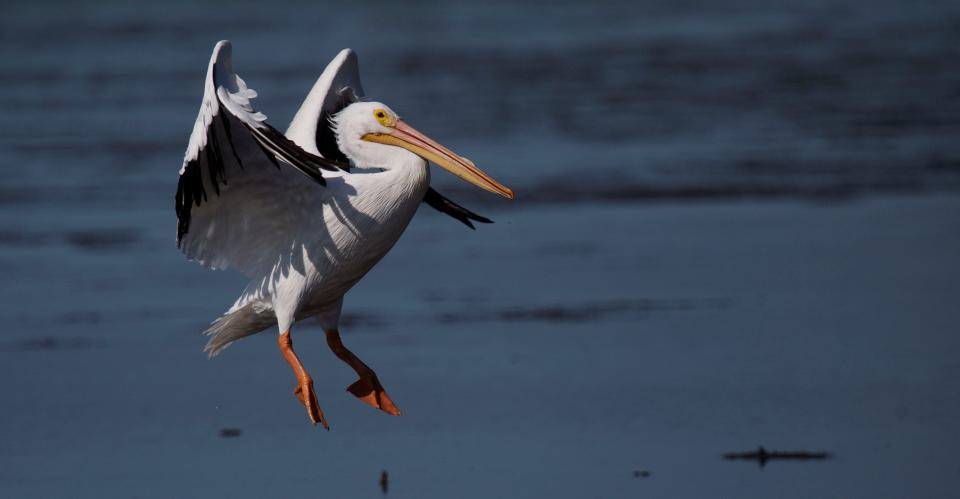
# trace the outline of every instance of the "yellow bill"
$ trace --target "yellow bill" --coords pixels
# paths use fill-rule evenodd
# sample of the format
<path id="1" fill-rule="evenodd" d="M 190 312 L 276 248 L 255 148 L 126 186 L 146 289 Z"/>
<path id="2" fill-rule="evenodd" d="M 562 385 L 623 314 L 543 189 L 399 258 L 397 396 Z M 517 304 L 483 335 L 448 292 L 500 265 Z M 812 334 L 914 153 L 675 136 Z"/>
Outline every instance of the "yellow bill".
<path id="1" fill-rule="evenodd" d="M 402 147 L 447 170 L 459 177 L 483 189 L 510 199 L 514 198 L 513 191 L 495 180 L 477 167 L 469 160 L 456 154 L 423 134 L 407 124 L 402 119 L 397 119 L 392 125 L 390 132 L 366 134 L 362 138 L 363 140 Z"/>

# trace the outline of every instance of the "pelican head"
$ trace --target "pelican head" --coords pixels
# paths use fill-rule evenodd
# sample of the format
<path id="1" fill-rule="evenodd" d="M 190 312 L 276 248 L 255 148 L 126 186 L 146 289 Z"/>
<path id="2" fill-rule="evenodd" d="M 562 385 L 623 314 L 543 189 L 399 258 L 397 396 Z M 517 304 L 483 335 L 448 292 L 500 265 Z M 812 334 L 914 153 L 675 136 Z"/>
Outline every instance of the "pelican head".
<path id="1" fill-rule="evenodd" d="M 458 155 L 410 126 L 391 109 L 382 102 L 355 102 L 346 107 L 333 118 L 339 148 L 349 157 L 362 166 L 384 166 L 399 153 L 404 154 L 401 149 L 408 151 L 449 171 L 455 175 L 483 189 L 510 199 L 514 197 L 513 191 L 495 180 L 477 167 L 468 159 Z"/>

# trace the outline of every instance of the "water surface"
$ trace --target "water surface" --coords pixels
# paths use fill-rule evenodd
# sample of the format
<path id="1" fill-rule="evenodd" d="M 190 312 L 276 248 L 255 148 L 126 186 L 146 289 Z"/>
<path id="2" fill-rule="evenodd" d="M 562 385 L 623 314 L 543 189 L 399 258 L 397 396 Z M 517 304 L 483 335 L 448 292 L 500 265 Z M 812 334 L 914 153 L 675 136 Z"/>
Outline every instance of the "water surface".
<path id="1" fill-rule="evenodd" d="M 954 2 L 766 2 L 457 3 L 125 3 L 105 2 L 6 2 L 0 8 L 0 200 L 0 394 L 0 490 L 11 497 L 380 496 L 380 473 L 387 469 L 393 497 L 813 497 L 950 497 L 960 481 L 951 453 L 957 444 L 960 250 L 960 6 Z M 282 129 L 328 60 L 347 45 L 358 51 L 366 91 L 518 191 L 517 202 L 500 201 L 438 172 L 433 176 L 446 193 L 498 221 L 475 232 L 428 211 L 420 212 L 394 251 L 346 298 L 344 342 L 377 369 L 405 416 L 391 419 L 359 404 L 343 391 L 353 374 L 327 351 L 318 329 L 307 323 L 294 333 L 333 431 L 311 429 L 292 395 L 293 381 L 270 332 L 238 343 L 213 361 L 203 357 L 201 330 L 231 304 L 245 283 L 239 274 L 209 272 L 184 260 L 174 247 L 173 193 L 186 142 L 198 109 L 209 51 L 220 38 L 233 40 L 236 69 L 261 96 L 255 103 Z M 826 461 L 749 463 L 721 459 L 762 445 L 769 450 L 830 452 Z"/>

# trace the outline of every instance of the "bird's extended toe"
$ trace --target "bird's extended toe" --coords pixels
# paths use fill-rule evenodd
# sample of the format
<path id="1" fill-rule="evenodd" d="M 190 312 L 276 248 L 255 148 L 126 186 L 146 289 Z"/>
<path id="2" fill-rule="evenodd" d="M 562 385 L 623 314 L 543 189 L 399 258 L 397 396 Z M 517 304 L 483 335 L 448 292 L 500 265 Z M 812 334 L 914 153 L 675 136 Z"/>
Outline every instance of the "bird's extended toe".
<path id="1" fill-rule="evenodd" d="M 391 415 L 398 416 L 402 413 L 386 392 L 376 377 L 364 377 L 349 386 L 347 390 L 363 402 L 373 407 L 381 410 Z"/>
<path id="2" fill-rule="evenodd" d="M 315 425 L 318 423 L 322 424 L 325 429 L 329 431 L 329 426 L 321 409 L 318 402 L 313 387 L 312 379 L 307 378 L 300 381 L 294 392 L 295 396 L 303 403 L 306 408 L 311 423 Z"/>

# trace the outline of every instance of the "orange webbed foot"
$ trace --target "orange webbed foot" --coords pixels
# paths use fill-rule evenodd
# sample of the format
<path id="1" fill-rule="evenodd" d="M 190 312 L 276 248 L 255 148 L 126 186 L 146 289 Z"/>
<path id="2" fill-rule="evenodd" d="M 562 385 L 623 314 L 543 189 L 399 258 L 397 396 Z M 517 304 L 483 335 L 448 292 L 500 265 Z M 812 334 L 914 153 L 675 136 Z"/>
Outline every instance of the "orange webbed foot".
<path id="1" fill-rule="evenodd" d="M 312 379 L 307 378 L 302 380 L 294 391 L 295 396 L 303 403 L 306 408 L 310 421 L 314 426 L 318 423 L 322 424 L 325 429 L 329 431 L 329 426 L 319 405 L 313 387 Z"/>
<path id="2" fill-rule="evenodd" d="M 402 413 L 383 388 L 378 379 L 375 377 L 364 377 L 349 386 L 347 390 L 363 402 L 375 408 L 394 416 L 398 416 Z"/>

